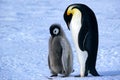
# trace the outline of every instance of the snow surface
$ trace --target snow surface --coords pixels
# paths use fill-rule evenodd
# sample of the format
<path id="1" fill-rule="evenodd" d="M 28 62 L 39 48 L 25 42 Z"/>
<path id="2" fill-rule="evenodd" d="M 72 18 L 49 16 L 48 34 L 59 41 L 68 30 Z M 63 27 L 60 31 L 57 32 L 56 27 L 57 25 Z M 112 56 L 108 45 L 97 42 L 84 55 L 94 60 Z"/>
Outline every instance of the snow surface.
<path id="1" fill-rule="evenodd" d="M 62 75 L 52 79 L 55 80 L 106 80 L 120 80 L 120 27 L 120 0 L 0 0 L 0 80 L 48 80 L 48 78 L 51 74 L 49 69 L 47 60 L 48 54 L 48 40 L 50 36 L 49 32 L 49 28 L 51 24 L 56 23 L 60 23 L 63 28 L 71 44 L 73 50 L 74 58 L 74 68 L 75 72 L 70 75 L 70 77 L 63 78 L 59 77 Z M 79 74 L 79 70 L 80 68 L 78 62 L 76 53 L 72 40 L 70 31 L 67 28 L 63 18 L 63 14 L 66 8 L 69 4 L 76 3 L 83 3 L 89 6 L 95 13 L 98 21 L 99 29 L 99 47 L 97 61 L 96 67 L 98 71 L 102 76 L 98 77 L 96 77 L 89 75 L 88 77 L 80 78 L 72 77 L 75 75 Z"/>

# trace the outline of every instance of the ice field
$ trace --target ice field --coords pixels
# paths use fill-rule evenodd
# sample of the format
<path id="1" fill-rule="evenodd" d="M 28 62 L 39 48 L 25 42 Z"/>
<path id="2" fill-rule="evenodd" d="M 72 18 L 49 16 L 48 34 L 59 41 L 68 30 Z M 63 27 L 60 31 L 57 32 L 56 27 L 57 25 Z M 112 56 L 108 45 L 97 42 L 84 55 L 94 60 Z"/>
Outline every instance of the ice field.
<path id="1" fill-rule="evenodd" d="M 120 0 L 0 0 L 0 80 L 48 80 L 48 78 L 51 74 L 49 69 L 48 66 L 48 41 L 50 36 L 49 32 L 49 28 L 51 24 L 56 23 L 60 23 L 63 28 L 67 36 L 67 37 L 71 44 L 73 50 L 74 60 L 74 70 L 75 70 L 69 77 L 61 78 L 60 74 L 58 77 L 52 78 L 54 80 L 120 80 Z M 66 24 L 63 18 L 63 14 L 68 5 L 72 4 L 73 3 L 82 3 L 88 5 L 95 13 L 97 18 L 99 30 L 99 46 L 97 60 L 96 68 L 101 76 L 99 77 L 95 77 L 90 75 L 87 77 L 82 78 L 80 77 L 72 77 L 75 75 L 80 73 L 79 69 L 80 67 L 78 63 L 77 54 L 74 47 L 70 32 L 67 28 Z"/>

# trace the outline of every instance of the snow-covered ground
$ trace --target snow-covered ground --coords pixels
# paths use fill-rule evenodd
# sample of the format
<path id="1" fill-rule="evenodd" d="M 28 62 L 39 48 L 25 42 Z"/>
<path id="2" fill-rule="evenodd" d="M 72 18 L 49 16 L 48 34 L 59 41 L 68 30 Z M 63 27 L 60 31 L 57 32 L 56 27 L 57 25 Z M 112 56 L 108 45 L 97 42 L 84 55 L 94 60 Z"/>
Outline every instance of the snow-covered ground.
<path id="1" fill-rule="evenodd" d="M 47 58 L 48 54 L 48 40 L 50 35 L 49 32 L 49 28 L 51 24 L 56 23 L 60 23 L 63 28 L 71 44 L 73 50 L 74 58 L 74 68 L 75 72 L 70 75 L 70 77 L 62 78 L 60 76 L 52 79 L 59 80 L 91 80 L 120 80 L 120 0 L 0 0 L 0 80 L 47 80 L 48 78 L 51 74 L 49 69 L 48 66 Z M 98 21 L 99 29 L 99 47 L 97 61 L 96 67 L 98 71 L 102 76 L 98 77 L 96 77 L 89 75 L 88 77 L 82 78 L 77 78 L 73 77 L 74 75 L 79 74 L 79 66 L 74 47 L 72 40 L 70 30 L 69 32 L 67 28 L 63 18 L 63 14 L 67 6 L 72 3 L 77 3 L 75 2 L 83 3 L 89 6 L 95 13 Z"/>

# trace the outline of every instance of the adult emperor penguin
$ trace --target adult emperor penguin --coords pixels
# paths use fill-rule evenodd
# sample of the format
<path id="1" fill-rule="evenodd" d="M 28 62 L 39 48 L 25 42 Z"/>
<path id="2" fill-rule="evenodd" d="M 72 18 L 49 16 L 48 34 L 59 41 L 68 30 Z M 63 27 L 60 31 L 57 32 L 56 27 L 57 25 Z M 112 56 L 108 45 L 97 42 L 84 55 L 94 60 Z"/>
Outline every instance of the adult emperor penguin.
<path id="1" fill-rule="evenodd" d="M 51 37 L 50 35 L 49 44 L 49 50 L 48 61 L 49 69 L 51 70 L 52 76 L 57 76 L 59 73 L 64 75 L 65 76 L 69 76 L 70 73 L 73 72 L 73 56 L 71 47 L 69 42 L 68 41 L 68 40 L 62 28 L 59 24 L 55 24 L 51 25 L 51 26 L 49 30 L 50 30 Z"/>
<path id="2" fill-rule="evenodd" d="M 98 72 L 96 70 L 95 65 L 96 67 L 96 62 L 98 47 L 98 26 L 95 14 L 94 13 L 89 7 L 83 4 L 73 4 L 69 5 L 65 11 L 64 15 L 64 19 L 67 25 L 69 30 L 71 31 L 73 40 L 75 45 L 76 51 L 78 55 L 78 59 L 80 64 L 80 76 L 83 77 L 88 75 L 88 72 L 92 74 L 94 76 L 99 76 Z"/>

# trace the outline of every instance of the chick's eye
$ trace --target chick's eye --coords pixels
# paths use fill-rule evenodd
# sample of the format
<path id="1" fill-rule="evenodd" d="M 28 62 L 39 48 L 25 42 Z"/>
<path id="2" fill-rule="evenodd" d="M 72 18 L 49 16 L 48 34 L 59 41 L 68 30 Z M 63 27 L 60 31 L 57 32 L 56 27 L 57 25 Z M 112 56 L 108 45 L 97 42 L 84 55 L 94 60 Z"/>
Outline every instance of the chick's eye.
<path id="1" fill-rule="evenodd" d="M 55 28 L 53 31 L 53 33 L 57 35 L 59 33 L 59 29 Z"/>

